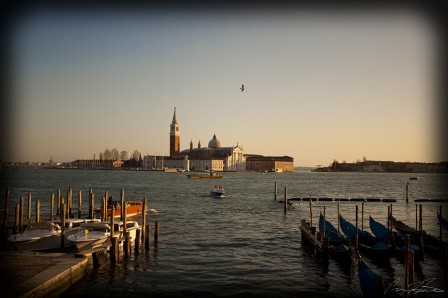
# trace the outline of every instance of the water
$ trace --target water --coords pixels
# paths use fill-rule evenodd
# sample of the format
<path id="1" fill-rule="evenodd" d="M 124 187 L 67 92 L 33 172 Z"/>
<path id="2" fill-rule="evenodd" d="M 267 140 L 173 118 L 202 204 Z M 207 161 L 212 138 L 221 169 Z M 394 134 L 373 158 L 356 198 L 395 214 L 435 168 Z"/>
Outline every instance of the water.
<path id="1" fill-rule="evenodd" d="M 5 185 L 10 187 L 10 214 L 14 214 L 14 203 L 31 192 L 33 200 L 41 199 L 41 216 L 48 217 L 51 193 L 56 193 L 59 187 L 64 197 L 69 186 L 73 188 L 74 204 L 76 208 L 78 190 L 82 190 L 83 200 L 83 215 L 88 213 L 87 192 L 91 187 L 95 194 L 95 203 L 99 205 L 99 199 L 106 191 L 118 201 L 120 194 L 120 188 L 124 187 L 126 200 L 148 198 L 150 206 L 158 211 L 158 215 L 151 215 L 148 220 L 153 228 L 155 220 L 160 222 L 160 237 L 158 243 L 151 242 L 149 252 L 142 251 L 128 260 L 120 260 L 116 267 L 111 268 L 106 260 L 99 268 L 91 271 L 88 276 L 65 293 L 65 296 L 117 297 L 141 295 L 174 296 L 229 296 L 240 295 L 274 297 L 295 297 L 302 295 L 313 297 L 335 296 L 354 297 L 361 295 L 355 266 L 338 262 L 331 259 L 327 268 L 301 243 L 300 219 L 310 217 L 309 203 L 294 201 L 296 208 L 284 215 L 283 204 L 273 200 L 274 182 L 278 183 L 279 201 L 284 195 L 284 187 L 288 186 L 288 198 L 305 197 L 358 198 L 392 198 L 398 200 L 393 205 L 394 216 L 415 228 L 415 204 L 412 199 L 448 199 L 448 187 L 445 174 L 419 174 L 420 180 L 409 180 L 409 174 L 367 173 L 321 173 L 307 172 L 285 173 L 223 173 L 223 179 L 187 179 L 185 174 L 141 171 L 110 171 L 19 168 L 16 172 L 5 168 L 1 174 L 1 189 L 0 198 L 3 203 Z M 443 277 L 441 261 L 427 254 L 416 274 L 417 281 L 429 281 L 433 288 L 443 289 Z M 390 264 L 385 266 L 365 257 L 365 261 L 375 270 L 383 275 L 386 281 L 402 284 L 404 279 L 404 267 L 401 261 L 395 258 L 390 258 Z M 435 211 L 442 204 L 425 202 L 423 206 L 423 228 L 433 235 L 440 235 Z M 364 229 L 368 230 L 368 213 L 385 225 L 388 204 L 369 202 L 364 204 Z M 318 215 L 325 205 L 327 218 L 335 224 L 337 216 L 337 202 L 313 202 L 313 222 L 317 226 Z M 355 202 L 340 202 L 340 212 L 347 220 L 355 222 Z M 214 184 L 221 184 L 229 195 L 225 199 L 211 198 L 208 194 Z M 410 204 L 405 204 L 406 182 L 410 183 Z M 418 293 L 420 297 L 443 296 L 439 293 Z M 448 217 L 448 208 L 443 208 L 444 217 Z M 448 239 L 448 234 L 444 231 L 443 239 Z"/>

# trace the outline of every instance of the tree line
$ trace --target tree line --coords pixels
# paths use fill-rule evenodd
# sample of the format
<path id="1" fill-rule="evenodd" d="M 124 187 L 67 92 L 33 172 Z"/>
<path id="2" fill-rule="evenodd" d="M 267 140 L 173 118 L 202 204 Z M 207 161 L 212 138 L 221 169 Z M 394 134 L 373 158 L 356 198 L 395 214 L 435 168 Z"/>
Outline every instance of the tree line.
<path id="1" fill-rule="evenodd" d="M 107 148 L 104 151 L 99 153 L 99 159 L 100 161 L 111 160 L 113 161 L 120 160 L 124 162 L 123 166 L 128 167 L 142 167 L 143 165 L 143 160 L 141 154 L 138 150 L 134 150 L 130 158 L 128 158 L 128 151 L 124 150 L 120 152 L 115 148 L 111 149 Z"/>

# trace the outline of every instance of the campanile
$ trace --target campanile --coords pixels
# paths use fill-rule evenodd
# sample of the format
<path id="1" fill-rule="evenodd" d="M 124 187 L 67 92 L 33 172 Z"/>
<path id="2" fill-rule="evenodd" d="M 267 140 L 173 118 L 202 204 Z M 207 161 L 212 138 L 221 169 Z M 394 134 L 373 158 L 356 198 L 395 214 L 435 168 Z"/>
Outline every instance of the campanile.
<path id="1" fill-rule="evenodd" d="M 176 108 L 174 108 L 174 113 L 173 117 L 172 122 L 170 125 L 170 157 L 172 157 L 179 154 L 180 150 L 180 138 L 179 123 L 177 122 L 176 113 Z"/>

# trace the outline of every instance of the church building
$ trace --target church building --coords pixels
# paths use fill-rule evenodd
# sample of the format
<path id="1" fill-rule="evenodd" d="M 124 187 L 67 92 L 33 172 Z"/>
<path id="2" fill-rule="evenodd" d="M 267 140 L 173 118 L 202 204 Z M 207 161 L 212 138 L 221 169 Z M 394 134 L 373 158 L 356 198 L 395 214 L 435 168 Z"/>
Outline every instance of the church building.
<path id="1" fill-rule="evenodd" d="M 180 151 L 180 135 L 179 122 L 177 121 L 176 110 L 175 108 L 170 128 L 170 157 L 163 157 L 163 167 L 174 168 L 195 171 L 213 170 L 214 171 L 246 171 L 246 163 L 243 151 L 243 147 L 238 145 L 236 146 L 223 147 L 215 134 L 209 142 L 207 147 L 202 147 L 199 140 L 198 145 L 195 149 L 191 140 L 190 143 L 190 148 Z M 157 157 L 147 156 L 145 158 L 145 163 L 151 165 L 157 165 Z M 159 166 L 161 161 L 159 156 Z"/>

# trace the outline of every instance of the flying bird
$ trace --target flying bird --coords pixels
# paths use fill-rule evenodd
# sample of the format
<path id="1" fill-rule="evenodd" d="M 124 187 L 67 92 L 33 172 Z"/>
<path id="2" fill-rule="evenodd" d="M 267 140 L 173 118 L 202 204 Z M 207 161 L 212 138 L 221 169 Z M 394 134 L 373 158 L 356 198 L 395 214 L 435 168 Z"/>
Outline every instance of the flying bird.
<path id="1" fill-rule="evenodd" d="M 242 93 L 243 90 L 244 92 L 244 85 L 243 83 L 241 89 L 240 87 Z"/>

